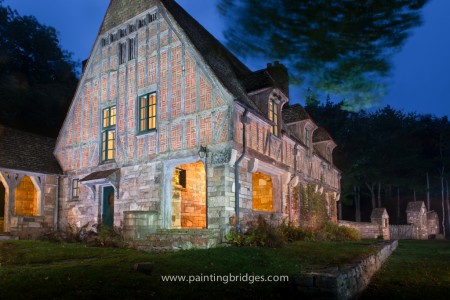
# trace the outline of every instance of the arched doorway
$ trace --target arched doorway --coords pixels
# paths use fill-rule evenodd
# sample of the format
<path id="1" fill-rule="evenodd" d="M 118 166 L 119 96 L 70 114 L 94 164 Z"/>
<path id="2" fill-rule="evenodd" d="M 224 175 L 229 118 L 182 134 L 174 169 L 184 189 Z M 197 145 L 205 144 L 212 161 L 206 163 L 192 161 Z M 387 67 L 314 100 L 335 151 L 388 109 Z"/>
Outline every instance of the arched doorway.
<path id="1" fill-rule="evenodd" d="M 206 175 L 205 168 L 202 162 L 196 162 L 194 163 L 178 165 L 174 171 L 172 179 L 172 228 L 186 228 L 199 229 L 206 228 Z"/>
<path id="2" fill-rule="evenodd" d="M 30 216 L 36 216 L 39 214 L 38 203 L 38 192 L 33 182 L 29 176 L 24 176 L 20 182 L 17 186 L 15 190 L 15 198 L 14 213 L 15 215 Z"/>
<path id="3" fill-rule="evenodd" d="M 255 211 L 274 212 L 273 193 L 273 184 L 271 176 L 259 172 L 255 172 L 252 176 L 252 209 Z"/>

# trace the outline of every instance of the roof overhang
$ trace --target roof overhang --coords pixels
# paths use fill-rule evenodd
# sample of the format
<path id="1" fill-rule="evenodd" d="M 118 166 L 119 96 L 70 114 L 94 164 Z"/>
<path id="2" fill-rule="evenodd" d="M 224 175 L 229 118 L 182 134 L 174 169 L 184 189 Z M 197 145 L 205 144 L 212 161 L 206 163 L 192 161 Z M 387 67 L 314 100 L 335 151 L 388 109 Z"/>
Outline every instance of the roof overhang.
<path id="1" fill-rule="evenodd" d="M 87 187 L 92 193 L 95 200 L 95 193 L 97 185 L 111 185 L 114 189 L 116 194 L 116 198 L 119 198 L 119 191 L 120 173 L 120 169 L 116 168 L 117 169 L 113 169 L 102 171 L 93 172 L 80 180 L 80 183 Z"/>

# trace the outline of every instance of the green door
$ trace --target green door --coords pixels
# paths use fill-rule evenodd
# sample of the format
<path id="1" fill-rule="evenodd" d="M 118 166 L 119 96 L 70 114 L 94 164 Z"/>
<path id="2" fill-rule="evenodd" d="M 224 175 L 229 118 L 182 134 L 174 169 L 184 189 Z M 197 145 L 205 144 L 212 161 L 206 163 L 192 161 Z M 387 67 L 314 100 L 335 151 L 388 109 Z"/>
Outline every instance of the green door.
<path id="1" fill-rule="evenodd" d="M 114 223 L 114 191 L 113 187 L 109 186 L 103 188 L 103 199 L 102 220 L 102 224 L 109 227 L 112 227 Z"/>

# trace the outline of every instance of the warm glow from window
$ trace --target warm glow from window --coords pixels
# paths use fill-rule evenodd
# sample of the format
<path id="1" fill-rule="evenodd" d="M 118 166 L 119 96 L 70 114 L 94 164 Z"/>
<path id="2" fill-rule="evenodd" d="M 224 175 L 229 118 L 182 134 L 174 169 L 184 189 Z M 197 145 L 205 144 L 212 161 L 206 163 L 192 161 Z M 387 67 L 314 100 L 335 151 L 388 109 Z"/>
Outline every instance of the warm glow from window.
<path id="1" fill-rule="evenodd" d="M 156 128 L 156 93 L 150 93 L 152 94 L 147 94 L 140 97 L 139 98 L 139 132 L 145 132 Z"/>
<path id="2" fill-rule="evenodd" d="M 271 212 L 273 211 L 273 189 L 272 178 L 268 175 L 261 173 L 257 172 L 252 175 L 252 209 L 256 211 L 260 211 Z"/>
<path id="3" fill-rule="evenodd" d="M 29 176 L 25 176 L 16 188 L 15 193 L 15 215 L 26 215 L 30 216 L 37 215 L 37 197 L 38 197 L 36 189 L 30 177 Z"/>
<path id="4" fill-rule="evenodd" d="M 278 135 L 278 104 L 274 101 L 276 100 L 270 100 L 269 103 L 269 118 L 272 122 L 276 123 L 271 127 L 271 133 L 275 135 Z"/>

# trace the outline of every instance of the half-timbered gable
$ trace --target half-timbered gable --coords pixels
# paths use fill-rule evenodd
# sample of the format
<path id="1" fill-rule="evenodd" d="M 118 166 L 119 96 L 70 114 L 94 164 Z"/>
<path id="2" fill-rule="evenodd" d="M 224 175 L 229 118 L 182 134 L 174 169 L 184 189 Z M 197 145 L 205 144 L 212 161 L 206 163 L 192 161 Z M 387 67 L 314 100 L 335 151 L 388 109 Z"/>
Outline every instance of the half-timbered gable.
<path id="1" fill-rule="evenodd" d="M 299 215 L 295 213 L 292 194 L 299 182 L 321 185 L 326 180 L 328 192 L 339 192 L 338 171 L 327 156 L 334 149 L 332 140 L 314 140 L 315 124 L 301 106 L 295 105 L 286 108 L 289 101 L 289 80 L 286 68 L 280 63 L 269 64 L 265 69 L 253 72 L 244 65 L 173 0 L 112 0 L 109 6 L 88 60 L 84 65 L 83 72 L 71 106 L 59 135 L 54 153 L 65 174 L 61 182 L 60 222 L 81 225 L 98 223 L 107 226 L 121 226 L 129 240 L 144 239 L 149 235 L 177 234 L 179 229 L 210 236 L 206 246 L 210 246 L 221 240 L 233 225 L 240 225 L 260 214 L 277 221 L 285 219 L 299 223 Z M 322 166 L 326 162 L 330 167 L 328 175 L 323 177 Z"/>

